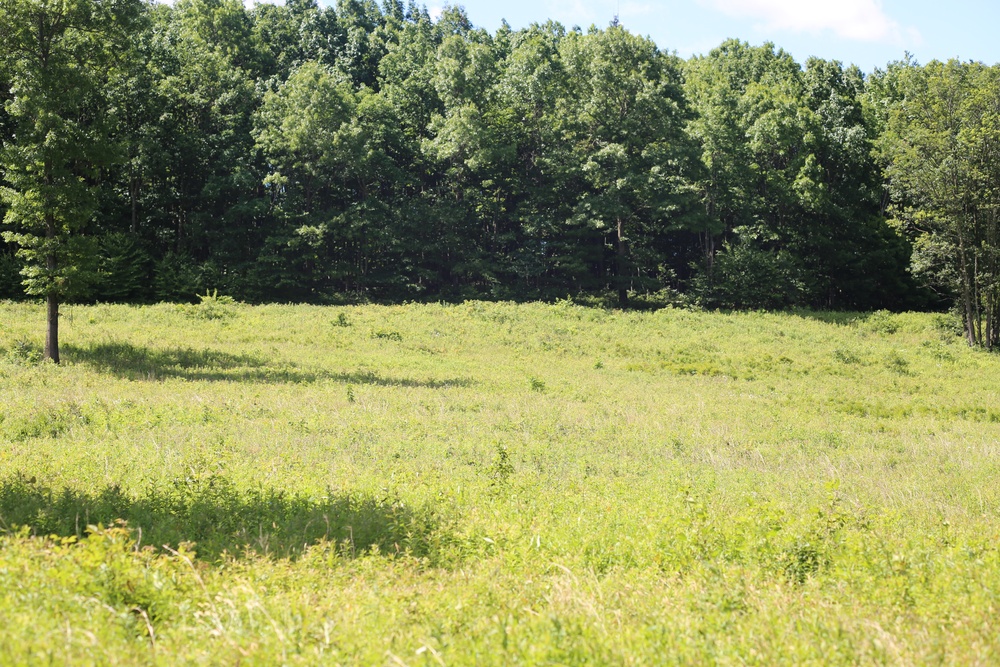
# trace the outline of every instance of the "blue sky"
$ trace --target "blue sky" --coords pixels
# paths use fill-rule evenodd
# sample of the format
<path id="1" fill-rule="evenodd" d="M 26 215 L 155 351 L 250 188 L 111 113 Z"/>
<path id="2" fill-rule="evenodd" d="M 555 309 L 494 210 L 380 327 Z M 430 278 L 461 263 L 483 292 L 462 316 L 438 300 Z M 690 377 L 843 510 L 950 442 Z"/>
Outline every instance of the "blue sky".
<path id="1" fill-rule="evenodd" d="M 735 37 L 757 45 L 770 40 L 802 62 L 811 55 L 859 65 L 865 72 L 902 58 L 907 50 L 922 64 L 934 59 L 980 60 L 990 65 L 1000 60 L 1000 0 L 746 0 L 505 0 L 465 0 L 453 3 L 463 5 L 474 24 L 494 32 L 505 18 L 515 29 L 551 18 L 570 26 L 607 25 L 617 11 L 621 23 L 633 32 L 650 36 L 661 49 L 674 51 L 685 58 L 697 53 L 705 53 L 728 37 Z M 426 1 L 433 16 L 446 3 L 442 0 Z"/>

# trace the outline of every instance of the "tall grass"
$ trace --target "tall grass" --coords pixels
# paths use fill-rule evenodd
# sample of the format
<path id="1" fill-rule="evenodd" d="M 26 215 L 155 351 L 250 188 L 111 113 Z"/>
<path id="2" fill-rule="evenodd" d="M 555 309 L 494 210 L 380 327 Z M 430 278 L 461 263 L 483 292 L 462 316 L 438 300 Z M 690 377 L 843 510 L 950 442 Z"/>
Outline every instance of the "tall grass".
<path id="1" fill-rule="evenodd" d="M 999 358 L 965 347 L 942 315 L 724 314 L 674 310 L 628 313 L 560 304 L 365 307 L 247 306 L 217 300 L 195 305 L 71 307 L 63 321 L 64 365 L 39 363 L 40 306 L 0 303 L 0 662 L 132 664 L 915 664 L 994 664 L 1000 660 L 994 617 L 1000 607 L 1000 443 Z"/>

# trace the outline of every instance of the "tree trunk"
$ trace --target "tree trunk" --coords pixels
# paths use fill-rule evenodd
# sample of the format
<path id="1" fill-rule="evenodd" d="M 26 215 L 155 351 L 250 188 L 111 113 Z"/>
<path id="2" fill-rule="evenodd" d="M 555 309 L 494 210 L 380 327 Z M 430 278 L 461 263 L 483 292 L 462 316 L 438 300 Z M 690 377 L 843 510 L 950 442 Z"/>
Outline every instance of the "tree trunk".
<path id="1" fill-rule="evenodd" d="M 703 250 L 705 259 L 705 263 L 709 278 L 711 280 L 713 273 L 715 254 L 715 236 L 707 229 L 702 235 L 701 233 Z"/>
<path id="2" fill-rule="evenodd" d="M 971 346 L 977 346 L 979 342 L 977 335 L 977 325 L 975 309 L 975 280 L 970 268 L 966 248 L 964 230 L 960 225 L 958 231 L 958 245 L 959 267 L 961 279 L 961 302 L 967 342 Z"/>
<path id="3" fill-rule="evenodd" d="M 616 275 L 618 286 L 618 303 L 620 308 L 627 308 L 628 304 L 628 298 L 626 282 L 626 256 L 625 239 L 623 233 L 623 222 L 620 217 L 617 221 L 616 256 Z"/>
<path id="4" fill-rule="evenodd" d="M 60 360 L 59 353 L 58 328 L 59 306 L 59 299 L 54 285 L 49 284 L 47 298 L 47 325 L 44 358 L 49 359 L 58 364 Z M 46 267 L 51 280 L 58 268 L 58 259 L 50 244 L 46 257 Z M 51 216 L 47 216 L 46 227 L 46 237 L 49 244 L 54 243 L 57 232 L 55 223 Z"/>
<path id="5" fill-rule="evenodd" d="M 47 329 L 44 353 L 44 357 L 51 360 L 56 364 L 60 363 L 58 335 L 59 303 L 58 297 L 54 294 L 50 293 L 47 297 Z"/>
<path id="6" fill-rule="evenodd" d="M 140 182 L 138 177 L 133 176 L 130 182 L 129 190 L 131 210 L 130 232 L 134 237 L 137 233 L 138 225 L 138 199 L 140 186 Z"/>
<path id="7" fill-rule="evenodd" d="M 180 253 L 182 248 L 182 241 L 185 224 L 184 225 L 185 212 L 181 208 L 177 220 L 177 232 L 176 237 L 175 252 Z"/>

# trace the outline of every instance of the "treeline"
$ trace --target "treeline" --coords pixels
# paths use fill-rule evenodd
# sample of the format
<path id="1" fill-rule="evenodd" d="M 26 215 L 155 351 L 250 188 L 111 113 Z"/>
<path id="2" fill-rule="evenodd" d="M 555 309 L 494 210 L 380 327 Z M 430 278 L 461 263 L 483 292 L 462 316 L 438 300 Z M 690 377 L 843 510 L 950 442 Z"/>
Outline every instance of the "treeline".
<path id="1" fill-rule="evenodd" d="M 100 301 L 187 300 L 210 289 L 247 301 L 329 301 L 337 299 L 545 298 L 584 293 L 611 296 L 623 306 L 636 294 L 726 308 L 924 308 L 984 287 L 972 281 L 995 257 L 983 252 L 996 217 L 996 172 L 984 136 L 965 173 L 939 174 L 961 150 L 948 143 L 975 120 L 953 118 L 924 164 L 913 113 L 900 111 L 920 93 L 931 107 L 939 91 L 927 82 L 940 69 L 957 71 L 954 95 L 981 95 L 980 105 L 998 104 L 982 87 L 997 70 L 975 65 L 897 63 L 866 77 L 858 68 L 814 58 L 801 65 L 780 49 L 728 40 L 708 55 L 684 61 L 618 25 L 580 31 L 552 23 L 492 33 L 476 28 L 461 8 L 448 7 L 436 21 L 412 2 L 347 0 L 323 9 L 310 0 L 246 7 L 238 0 L 179 0 L 174 4 L 136 4 L 131 15 L 116 13 L 125 0 L 66 0 L 108 7 L 106 33 L 125 32 L 99 57 L 64 35 L 69 53 L 96 73 L 85 81 L 30 79 L 31 27 L 18 23 L 44 2 L 4 0 L 0 37 L 26 41 L 0 64 L 0 131 L 7 244 L 0 244 L 0 299 L 31 293 Z M 25 152 L 67 128 L 63 153 Z M 959 239 L 948 221 L 975 208 L 975 228 Z M 963 191 L 937 208 L 932 193 L 949 186 Z M 53 93 L 53 115 L 24 109 Z M 37 135 L 41 117 L 53 120 L 52 134 Z"/>

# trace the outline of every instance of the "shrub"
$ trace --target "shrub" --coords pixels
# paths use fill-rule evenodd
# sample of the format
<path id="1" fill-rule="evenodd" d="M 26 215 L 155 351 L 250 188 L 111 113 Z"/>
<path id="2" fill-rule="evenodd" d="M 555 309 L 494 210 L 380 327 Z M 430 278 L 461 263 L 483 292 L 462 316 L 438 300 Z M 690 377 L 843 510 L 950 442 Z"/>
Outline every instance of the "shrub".
<path id="1" fill-rule="evenodd" d="M 806 288 L 799 267 L 788 253 L 762 250 L 743 243 L 733 245 L 727 244 L 715 258 L 711 273 L 704 271 L 694 279 L 693 290 L 702 305 L 713 308 L 736 309 L 778 309 L 807 302 Z"/>

